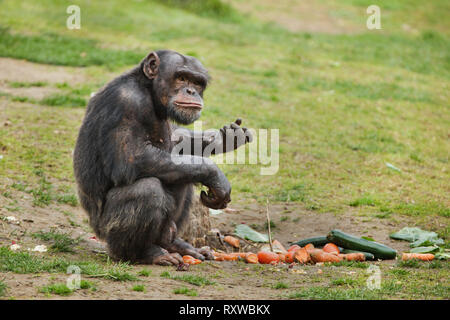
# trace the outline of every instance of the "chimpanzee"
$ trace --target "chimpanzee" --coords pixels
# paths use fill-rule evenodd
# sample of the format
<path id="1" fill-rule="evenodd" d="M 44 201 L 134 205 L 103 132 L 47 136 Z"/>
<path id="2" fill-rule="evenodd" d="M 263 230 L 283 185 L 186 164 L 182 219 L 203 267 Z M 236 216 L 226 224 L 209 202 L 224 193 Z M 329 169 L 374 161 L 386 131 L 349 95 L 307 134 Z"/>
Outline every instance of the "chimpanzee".
<path id="1" fill-rule="evenodd" d="M 203 106 L 203 94 L 209 79 L 207 71 L 196 58 L 168 50 L 153 51 L 135 68 L 121 75 L 106 85 L 90 99 L 74 151 L 74 169 L 80 202 L 89 215 L 90 224 L 98 237 L 106 241 L 109 255 L 114 259 L 138 263 L 168 265 L 182 263 L 181 255 L 190 255 L 201 260 L 213 258 L 210 250 L 195 248 L 176 236 L 189 216 L 194 184 L 201 184 L 208 187 L 208 193 L 202 191 L 200 197 L 202 203 L 209 208 L 225 208 L 230 201 L 231 186 L 224 174 L 204 153 L 171 152 L 180 140 L 174 141 L 172 134 L 176 128 L 175 124 L 190 124 L 199 118 Z M 182 135 L 183 140 L 187 139 L 193 145 L 200 141 L 201 151 L 215 143 L 214 153 L 231 151 L 253 139 L 250 131 L 240 126 L 241 119 L 228 126 L 223 127 L 218 135 L 196 134 L 192 131 Z M 230 134 L 233 141 L 231 145 L 223 141 L 229 141 Z"/>

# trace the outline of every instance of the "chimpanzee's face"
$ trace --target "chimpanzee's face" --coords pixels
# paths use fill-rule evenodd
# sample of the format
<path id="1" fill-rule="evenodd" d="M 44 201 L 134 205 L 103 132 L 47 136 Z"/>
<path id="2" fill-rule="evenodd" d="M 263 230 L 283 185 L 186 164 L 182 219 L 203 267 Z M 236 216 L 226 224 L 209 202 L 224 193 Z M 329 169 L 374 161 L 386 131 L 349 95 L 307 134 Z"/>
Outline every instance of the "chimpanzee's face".
<path id="1" fill-rule="evenodd" d="M 154 78 L 154 89 L 162 106 L 166 108 L 168 116 L 175 121 L 182 124 L 190 124 L 199 118 L 204 105 L 203 102 L 203 93 L 207 85 L 208 77 L 207 71 L 197 59 L 189 56 L 184 56 L 175 52 L 164 52 L 159 59 L 156 75 Z M 152 72 L 152 64 L 150 63 L 148 69 Z"/>

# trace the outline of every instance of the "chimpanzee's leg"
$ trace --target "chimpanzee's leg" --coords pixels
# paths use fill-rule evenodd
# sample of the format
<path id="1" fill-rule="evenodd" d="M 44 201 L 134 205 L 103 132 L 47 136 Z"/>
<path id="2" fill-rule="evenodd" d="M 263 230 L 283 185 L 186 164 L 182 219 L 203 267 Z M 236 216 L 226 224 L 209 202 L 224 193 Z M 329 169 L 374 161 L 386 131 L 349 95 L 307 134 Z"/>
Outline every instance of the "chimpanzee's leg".
<path id="1" fill-rule="evenodd" d="M 172 229 L 178 231 L 182 229 L 184 225 L 188 222 L 190 214 L 190 208 L 192 207 L 193 185 L 189 185 L 185 186 L 171 186 L 171 192 L 174 196 L 177 207 L 173 212 L 173 220 Z M 203 260 L 206 258 L 208 260 L 214 260 L 214 257 L 209 247 L 200 249 L 194 247 L 190 244 L 180 238 L 176 238 L 167 245 L 165 243 L 161 245 L 170 252 L 177 253 L 181 255 L 190 255 L 196 258 Z M 174 235 L 176 236 L 176 231 Z"/>
<path id="2" fill-rule="evenodd" d="M 161 247 L 161 243 L 172 242 L 175 237 L 176 230 L 170 229 L 173 223 L 170 217 L 176 205 L 175 201 L 157 178 L 143 178 L 128 186 L 111 189 L 108 193 L 100 223 L 107 243 L 110 256 L 115 259 L 141 263 L 170 265 L 182 262 L 181 255 L 174 253 L 170 253 Z"/>

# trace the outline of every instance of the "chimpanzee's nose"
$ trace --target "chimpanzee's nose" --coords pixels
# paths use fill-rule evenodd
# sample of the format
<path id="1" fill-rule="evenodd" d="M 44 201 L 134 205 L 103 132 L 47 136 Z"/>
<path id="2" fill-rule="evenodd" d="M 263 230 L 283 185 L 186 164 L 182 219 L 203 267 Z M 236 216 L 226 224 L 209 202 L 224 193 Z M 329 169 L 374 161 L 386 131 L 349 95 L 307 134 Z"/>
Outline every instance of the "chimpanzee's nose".
<path id="1" fill-rule="evenodd" d="M 186 93 L 190 95 L 194 95 L 195 94 L 195 90 L 191 88 L 186 88 Z"/>

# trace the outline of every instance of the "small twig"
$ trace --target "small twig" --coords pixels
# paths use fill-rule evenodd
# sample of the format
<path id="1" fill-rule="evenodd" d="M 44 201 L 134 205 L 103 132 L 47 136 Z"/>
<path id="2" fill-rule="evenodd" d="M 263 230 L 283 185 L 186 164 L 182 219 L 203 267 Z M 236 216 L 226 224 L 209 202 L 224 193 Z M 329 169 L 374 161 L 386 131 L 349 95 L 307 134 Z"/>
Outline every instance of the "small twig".
<path id="1" fill-rule="evenodd" d="M 271 251 L 273 252 L 273 249 L 271 235 L 270 223 L 269 206 L 269 201 L 267 197 L 267 203 L 266 210 L 267 216 L 268 232 L 269 242 Z"/>

